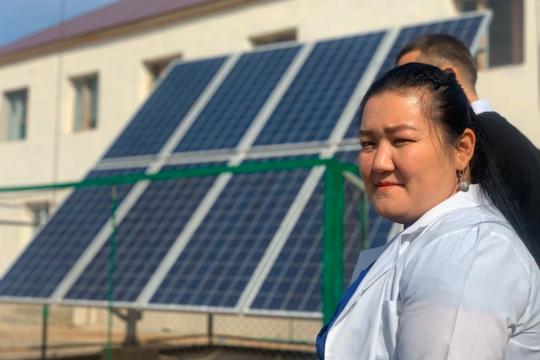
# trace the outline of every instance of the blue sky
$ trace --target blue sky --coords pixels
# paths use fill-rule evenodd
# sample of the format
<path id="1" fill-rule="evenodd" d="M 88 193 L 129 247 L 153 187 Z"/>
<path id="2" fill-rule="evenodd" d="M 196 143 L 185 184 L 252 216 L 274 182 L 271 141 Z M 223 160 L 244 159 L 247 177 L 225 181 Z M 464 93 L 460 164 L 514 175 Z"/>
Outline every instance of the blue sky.
<path id="1" fill-rule="evenodd" d="M 8 44 L 18 39 L 59 23 L 64 13 L 64 19 L 72 18 L 90 11 L 117 1 L 118 0 L 0 0 L 0 47 Z"/>

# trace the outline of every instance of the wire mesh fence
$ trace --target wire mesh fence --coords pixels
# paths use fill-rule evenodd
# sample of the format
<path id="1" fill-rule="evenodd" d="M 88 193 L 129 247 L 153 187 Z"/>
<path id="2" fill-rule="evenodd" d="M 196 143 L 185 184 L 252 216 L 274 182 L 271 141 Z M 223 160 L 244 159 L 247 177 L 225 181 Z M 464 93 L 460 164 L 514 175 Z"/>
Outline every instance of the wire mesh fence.
<path id="1" fill-rule="evenodd" d="M 90 175 L 84 182 L 22 188 L 1 189 L 2 203 L 23 203 L 30 193 L 46 199 L 52 191 L 73 191 L 57 194 L 60 204 L 46 225 L 37 230 L 30 245 L 16 246 L 33 231 L 24 226 L 0 225 L 7 246 L 12 252 L 11 268 L 0 282 L 0 359 L 78 358 L 97 359 L 203 359 L 315 359 L 314 342 L 323 320 L 330 316 L 352 272 L 355 258 L 367 239 L 368 211 L 355 167 L 335 160 L 303 159 L 247 163 L 234 168 L 215 163 L 208 166 L 172 166 L 157 174 L 148 174 L 140 170 Z M 30 214 L 16 217 L 10 207 L 9 217 L 33 224 Z M 210 195 L 221 181 L 220 191 Z"/>
<path id="2" fill-rule="evenodd" d="M 127 324 L 119 318 L 115 318 L 112 331 L 112 349 L 138 349 L 144 352 L 152 349 L 155 353 L 173 358 L 203 358 L 212 354 L 221 354 L 222 358 L 235 358 L 232 354 L 242 354 L 247 358 L 282 358 L 299 359 L 314 358 L 313 349 L 313 340 L 321 325 L 320 319 L 269 318 L 271 317 L 176 312 L 143 310 L 141 318 L 137 323 L 136 343 L 126 344 Z M 25 359 L 56 358 L 105 358 L 108 338 L 108 309 L 54 305 L 49 306 L 49 315 L 45 325 L 43 315 L 43 305 L 35 304 L 3 304 L 1 308 L 0 327 L 0 359 Z"/>

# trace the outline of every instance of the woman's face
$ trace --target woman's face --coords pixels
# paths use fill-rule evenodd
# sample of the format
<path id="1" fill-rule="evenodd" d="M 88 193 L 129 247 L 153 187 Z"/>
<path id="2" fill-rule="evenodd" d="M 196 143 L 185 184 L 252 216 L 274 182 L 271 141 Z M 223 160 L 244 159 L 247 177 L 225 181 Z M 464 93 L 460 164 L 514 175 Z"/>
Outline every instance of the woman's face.
<path id="1" fill-rule="evenodd" d="M 412 90 L 405 94 L 389 91 L 371 97 L 365 105 L 360 132 L 360 140 L 362 148 L 359 155 L 359 164 L 370 200 L 376 211 L 381 215 L 393 221 L 409 225 L 413 223 L 427 211 L 453 194 L 457 191 L 457 170 L 453 160 L 453 150 L 443 151 L 442 130 L 437 129 L 437 125 L 428 121 L 422 111 L 422 91 Z M 424 101 L 430 101 L 428 96 Z"/>

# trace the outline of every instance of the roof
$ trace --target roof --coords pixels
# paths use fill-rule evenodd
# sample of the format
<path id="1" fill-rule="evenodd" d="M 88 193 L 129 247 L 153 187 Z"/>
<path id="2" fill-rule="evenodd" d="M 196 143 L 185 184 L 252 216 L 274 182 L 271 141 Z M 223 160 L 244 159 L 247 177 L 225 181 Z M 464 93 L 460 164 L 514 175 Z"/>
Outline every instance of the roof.
<path id="1" fill-rule="evenodd" d="M 183 11 L 203 5 L 220 1 L 217 0 L 121 0 L 117 2 L 81 16 L 68 20 L 62 23 L 16 41 L 0 48 L 0 57 L 17 53 L 27 50 L 69 40 L 86 35 L 116 28 L 175 12 Z"/>

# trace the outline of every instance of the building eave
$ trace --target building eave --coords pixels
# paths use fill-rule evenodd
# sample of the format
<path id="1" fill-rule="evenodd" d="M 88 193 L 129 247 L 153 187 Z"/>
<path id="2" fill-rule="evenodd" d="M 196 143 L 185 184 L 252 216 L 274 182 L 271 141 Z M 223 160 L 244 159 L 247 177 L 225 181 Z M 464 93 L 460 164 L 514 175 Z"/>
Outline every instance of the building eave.
<path id="1" fill-rule="evenodd" d="M 64 52 L 64 51 L 101 42 L 155 29 L 176 23 L 183 22 L 199 17 L 255 2 L 257 0 L 215 0 L 209 2 L 171 12 L 164 14 L 122 24 L 121 25 L 103 29 L 43 44 L 9 52 L 0 55 L 0 66 L 3 66 L 54 53 Z"/>

